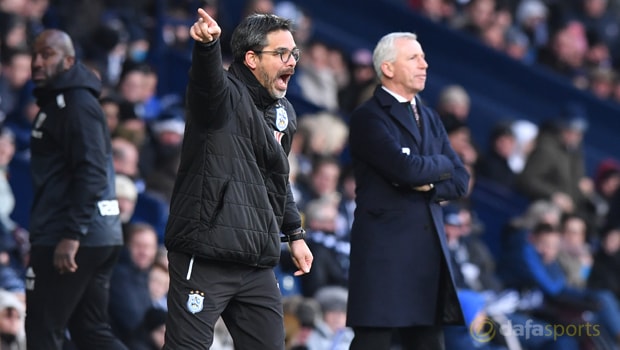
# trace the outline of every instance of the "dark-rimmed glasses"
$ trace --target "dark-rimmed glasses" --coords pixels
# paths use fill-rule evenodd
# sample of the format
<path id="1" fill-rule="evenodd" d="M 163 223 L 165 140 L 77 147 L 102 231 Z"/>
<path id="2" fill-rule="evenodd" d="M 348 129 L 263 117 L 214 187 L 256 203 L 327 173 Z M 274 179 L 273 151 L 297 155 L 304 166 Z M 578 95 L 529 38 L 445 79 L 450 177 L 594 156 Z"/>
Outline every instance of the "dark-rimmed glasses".
<path id="1" fill-rule="evenodd" d="M 290 59 L 292 56 L 296 63 L 297 62 L 298 62 L 300 58 L 300 50 L 296 48 L 292 50 L 286 49 L 282 48 L 284 49 L 271 50 L 267 50 L 263 51 L 259 50 L 253 50 L 256 54 L 260 54 L 264 53 L 268 54 L 279 55 L 283 63 L 287 63 Z"/>

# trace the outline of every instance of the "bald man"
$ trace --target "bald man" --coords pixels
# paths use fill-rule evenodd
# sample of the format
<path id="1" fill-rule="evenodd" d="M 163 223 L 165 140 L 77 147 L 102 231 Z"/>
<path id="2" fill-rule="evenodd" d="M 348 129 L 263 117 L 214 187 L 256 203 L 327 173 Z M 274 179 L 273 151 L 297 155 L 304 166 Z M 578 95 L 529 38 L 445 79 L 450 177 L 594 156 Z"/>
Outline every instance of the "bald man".
<path id="1" fill-rule="evenodd" d="M 102 84 L 92 72 L 76 60 L 72 40 L 66 33 L 56 30 L 45 30 L 35 39 L 32 52 L 32 78 L 36 86 L 34 93 L 40 110 L 35 119 L 31 136 L 31 167 L 34 189 L 30 228 L 31 257 L 27 273 L 27 307 L 26 328 L 28 349 L 62 349 L 66 328 L 70 331 L 71 339 L 79 349 L 127 349 L 113 334 L 107 318 L 110 276 L 121 249 L 122 241 L 118 202 L 115 193 L 115 184 L 109 133 L 105 117 L 98 100 Z"/>

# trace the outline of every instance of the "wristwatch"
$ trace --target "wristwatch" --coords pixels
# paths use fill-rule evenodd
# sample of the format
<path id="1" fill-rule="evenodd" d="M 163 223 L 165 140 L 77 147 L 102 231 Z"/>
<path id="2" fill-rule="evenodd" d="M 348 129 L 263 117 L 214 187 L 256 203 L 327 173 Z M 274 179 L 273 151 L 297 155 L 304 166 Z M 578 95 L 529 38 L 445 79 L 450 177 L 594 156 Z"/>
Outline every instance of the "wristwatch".
<path id="1" fill-rule="evenodd" d="M 302 228 L 301 230 L 297 232 L 292 234 L 282 236 L 281 238 L 281 242 L 285 243 L 286 242 L 290 243 L 290 242 L 302 239 L 305 239 L 306 235 L 306 231 Z"/>

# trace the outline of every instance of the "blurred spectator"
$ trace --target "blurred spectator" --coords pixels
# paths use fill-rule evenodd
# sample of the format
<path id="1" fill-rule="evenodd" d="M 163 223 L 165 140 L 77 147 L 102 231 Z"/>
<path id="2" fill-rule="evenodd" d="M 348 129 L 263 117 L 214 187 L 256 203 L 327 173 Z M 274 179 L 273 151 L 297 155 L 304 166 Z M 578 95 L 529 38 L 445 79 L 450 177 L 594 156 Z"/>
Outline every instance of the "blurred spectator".
<path id="1" fill-rule="evenodd" d="M 338 206 L 339 216 L 338 225 L 336 231 L 337 236 L 346 241 L 350 241 L 350 232 L 354 218 L 354 212 L 356 208 L 356 204 L 355 199 L 356 183 L 353 171 L 353 166 L 349 165 L 342 170 L 340 180 L 340 186 L 339 186 L 342 197 Z"/>
<path id="2" fill-rule="evenodd" d="M 124 138 L 118 136 L 113 138 L 111 142 L 112 146 L 114 168 L 116 173 L 124 175 L 135 181 L 140 177 L 138 168 L 139 156 L 139 152 L 135 144 Z"/>
<path id="3" fill-rule="evenodd" d="M 475 165 L 479 158 L 478 152 L 473 145 L 471 141 L 471 133 L 469 128 L 465 122 L 459 119 L 451 118 L 443 122 L 452 148 L 461 159 L 465 165 Z"/>
<path id="4" fill-rule="evenodd" d="M 312 172 L 309 179 L 305 179 L 301 187 L 302 201 L 297 203 L 303 208 L 312 200 L 322 198 L 330 201 L 337 206 L 341 198 L 341 194 L 338 190 L 338 183 L 340 176 L 341 170 L 339 161 L 335 157 L 326 156 L 324 157 L 317 157 L 313 163 Z"/>
<path id="5" fill-rule="evenodd" d="M 584 288 L 588 279 L 593 262 L 593 258 L 591 249 L 586 239 L 588 230 L 586 222 L 580 217 L 574 214 L 564 214 L 560 223 L 560 231 L 562 235 L 562 240 L 558 257 L 558 261 L 566 276 L 566 282 L 568 286 L 579 288 Z"/>
<path id="6" fill-rule="evenodd" d="M 255 13 L 264 14 L 270 14 L 274 13 L 274 0 L 246 0 L 244 6 L 243 10 L 242 17 L 243 18 Z"/>
<path id="7" fill-rule="evenodd" d="M 161 102 L 156 95 L 157 79 L 157 74 L 147 64 L 141 63 L 132 65 L 130 64 L 124 66 L 118 85 L 118 91 L 125 107 L 132 110 L 138 118 L 147 121 L 155 118 L 160 114 L 162 109 Z"/>
<path id="8" fill-rule="evenodd" d="M 576 17 L 583 23 L 586 29 L 592 31 L 597 34 L 606 45 L 613 50 L 613 56 L 617 57 L 620 52 L 618 48 L 620 45 L 620 18 L 617 13 L 618 12 L 609 11 L 608 0 L 581 0 L 577 2 L 581 5 Z"/>
<path id="9" fill-rule="evenodd" d="M 453 24 L 457 28 L 466 32 L 478 38 L 481 38 L 483 31 L 487 28 L 492 25 L 495 18 L 495 14 L 496 0 L 472 0 L 465 3 L 462 18 L 457 18 Z"/>
<path id="10" fill-rule="evenodd" d="M 180 160 L 181 149 L 185 126 L 184 112 L 182 109 L 166 111 L 156 119 L 152 121 L 152 126 L 153 136 L 149 145 L 150 149 L 154 158 L 153 166 L 143 165 L 142 168 L 147 170 L 146 184 L 147 190 L 157 193 L 170 202 Z"/>
<path id="11" fill-rule="evenodd" d="M 294 28 L 293 36 L 298 47 L 305 48 L 312 34 L 312 27 L 313 23 L 312 19 L 302 7 L 290 1 L 278 1 L 273 10 L 274 14 L 284 18 L 290 19 L 293 23 L 293 30 Z"/>
<path id="12" fill-rule="evenodd" d="M 118 84 L 126 57 L 128 36 L 125 25 L 119 19 L 110 19 L 102 23 L 96 28 L 94 28 L 88 40 L 82 40 L 75 36 L 78 42 L 84 42 L 83 46 L 84 52 L 84 60 L 87 62 L 99 72 L 102 82 L 105 87 L 114 87 Z"/>
<path id="13" fill-rule="evenodd" d="M 308 131 L 307 138 L 308 136 L 306 154 L 310 158 L 317 156 L 322 157 L 327 156 L 338 157 L 342 152 L 346 145 L 349 131 L 347 126 L 342 119 L 339 118 L 334 114 L 326 112 L 309 115 L 304 115 L 299 122 L 299 127 Z"/>
<path id="14" fill-rule="evenodd" d="M 551 39 L 538 55 L 538 62 L 546 67 L 570 80 L 574 86 L 581 89 L 585 89 L 588 85 L 586 65 L 586 56 L 588 45 L 585 32 L 585 28 L 582 23 L 576 20 L 567 20 L 559 24 L 552 35 Z"/>
<path id="15" fill-rule="evenodd" d="M 148 309 L 145 313 L 141 323 L 127 344 L 131 350 L 161 350 L 164 344 L 165 328 L 165 323 L 167 312 L 164 310 L 153 307 Z"/>
<path id="16" fill-rule="evenodd" d="M 596 203 L 595 201 L 597 218 L 596 223 L 596 228 L 603 228 L 606 224 L 606 219 L 609 214 L 611 204 L 615 194 L 620 188 L 620 162 L 612 158 L 607 158 L 599 162 L 595 171 L 594 178 L 594 184 L 596 195 Z"/>
<path id="17" fill-rule="evenodd" d="M 15 153 L 15 143 L 14 135 L 7 127 L 0 128 L 0 229 L 1 249 L 3 253 L 7 254 L 7 261 L 2 262 L 2 265 L 13 269 L 14 273 L 7 271 L 2 273 L 8 273 L 7 277 L 14 275 L 15 278 L 20 278 L 28 263 L 29 252 L 30 248 L 28 231 L 18 225 L 11 217 L 15 208 L 16 199 L 8 179 L 10 169 L 9 168 L 10 163 Z"/>
<path id="18" fill-rule="evenodd" d="M 540 199 L 550 199 L 560 206 L 565 213 L 576 212 L 587 216 L 589 202 L 588 198 L 589 192 L 594 190 L 585 185 L 589 180 L 586 176 L 582 140 L 588 125 L 584 109 L 580 106 L 568 104 L 564 109 L 559 118 L 552 121 L 552 128 L 539 134 L 536 146 L 530 155 L 523 171 L 517 179 L 517 185 L 520 191 L 533 200 Z"/>
<path id="19" fill-rule="evenodd" d="M 549 32 L 547 20 L 549 12 L 544 2 L 537 0 L 523 0 L 525 1 L 520 1 L 515 13 L 515 25 L 526 34 L 533 49 L 537 51 L 542 48 L 548 43 L 549 37 Z"/>
<path id="20" fill-rule="evenodd" d="M 535 53 L 530 45 L 530 39 L 520 30 L 514 27 L 507 30 L 504 34 L 504 43 L 505 41 L 504 51 L 511 57 L 516 60 L 527 64 L 531 64 L 535 62 Z"/>
<path id="21" fill-rule="evenodd" d="M 164 310 L 167 310 L 167 297 L 169 285 L 169 274 L 167 266 L 155 261 L 149 272 L 149 289 L 151 297 L 154 307 Z"/>
<path id="22" fill-rule="evenodd" d="M 444 124 L 450 124 L 454 118 L 455 119 L 465 122 L 469 116 L 471 104 L 470 97 L 466 90 L 461 85 L 448 85 L 441 90 L 436 108 L 436 109 Z"/>
<path id="23" fill-rule="evenodd" d="M 115 332 L 123 342 L 129 341 L 132 334 L 136 331 L 148 309 L 154 305 L 149 288 L 149 272 L 154 262 L 157 251 L 158 235 L 150 225 L 144 224 L 132 224 L 127 233 L 126 244 L 111 277 L 110 286 L 110 300 L 109 311 L 111 324 Z"/>
<path id="24" fill-rule="evenodd" d="M 23 302 L 11 292 L 4 290 L 0 290 L 0 349 L 5 350 L 26 350 L 25 326 L 24 324 L 25 318 L 25 306 Z"/>
<path id="25" fill-rule="evenodd" d="M 366 48 L 361 48 L 354 51 L 351 56 L 350 73 L 351 78 L 348 84 L 339 91 L 338 97 L 340 109 L 344 113 L 349 114 L 364 101 L 368 99 L 372 94 L 376 85 L 378 84 L 372 61 L 372 52 Z"/>
<path id="26" fill-rule="evenodd" d="M 15 228 L 16 225 L 10 217 L 15 206 L 15 198 L 8 180 L 8 167 L 15 153 L 15 137 L 12 131 L 5 127 L 1 127 L 0 130 L 0 229 L 6 230 L 6 232 L 12 232 Z"/>
<path id="27" fill-rule="evenodd" d="M 516 180 L 516 174 L 511 168 L 509 164 L 509 158 L 514 152 L 516 143 L 514 134 L 508 122 L 499 122 L 494 127 L 489 137 L 489 149 L 485 155 L 476 163 L 476 172 L 479 176 L 493 181 L 504 186 L 510 190 L 514 187 Z"/>
<path id="28" fill-rule="evenodd" d="M 589 84 L 588 88 L 594 95 L 602 100 L 611 100 L 614 87 L 614 84 L 616 80 L 616 75 L 614 71 L 610 68 L 597 67 L 590 70 L 588 78 Z"/>
<path id="29" fill-rule="evenodd" d="M 118 99 L 113 96 L 105 96 L 100 99 L 100 103 L 106 118 L 107 123 L 110 134 L 114 135 L 120 121 L 120 107 Z"/>
<path id="30" fill-rule="evenodd" d="M 620 227 L 611 226 L 603 230 L 601 237 L 601 243 L 598 251 L 595 255 L 593 267 L 588 279 L 588 287 L 597 290 L 604 289 L 609 290 L 615 295 L 617 300 L 620 300 Z"/>
<path id="31" fill-rule="evenodd" d="M 296 74 L 294 80 L 299 86 L 304 99 L 323 109 L 333 112 L 337 111 L 339 107 L 338 102 L 338 92 L 340 88 L 335 69 L 329 59 L 333 49 L 329 47 L 324 43 L 320 41 L 314 40 L 307 45 L 296 68 Z"/>
<path id="32" fill-rule="evenodd" d="M 510 155 L 509 160 L 509 165 L 514 173 L 519 174 L 523 169 L 529 155 L 534 148 L 538 131 L 538 126 L 529 120 L 521 119 L 515 121 L 510 125 L 515 138 L 515 146 L 513 154 Z"/>
<path id="33" fill-rule="evenodd" d="M 342 240 L 337 237 L 335 233 L 338 217 L 338 213 L 336 204 L 327 198 L 321 198 L 310 201 L 306 207 L 305 213 L 306 225 L 308 231 L 307 238 L 308 245 L 313 253 L 314 259 L 312 271 L 301 280 L 302 294 L 307 297 L 311 297 L 315 294 L 317 290 L 323 286 L 331 286 L 335 285 L 345 287 L 347 284 L 347 279 L 349 263 L 350 243 Z"/>
<path id="34" fill-rule="evenodd" d="M 552 202 L 547 200 L 538 200 L 529 204 L 529 205 L 524 213 L 510 220 L 502 232 L 500 258 L 498 262 L 498 270 L 500 277 L 504 280 L 511 278 L 509 268 L 514 260 L 519 258 L 521 248 L 527 241 L 529 235 L 536 226 L 542 223 L 549 224 L 555 226 L 559 225 L 562 213 L 561 208 Z"/>
<path id="35" fill-rule="evenodd" d="M 612 69 L 613 62 L 613 58 L 611 56 L 610 49 L 607 45 L 598 34 L 593 30 L 586 30 L 586 37 L 589 45 L 588 50 L 586 54 L 586 63 L 589 68 L 595 68 Z"/>
<path id="36" fill-rule="evenodd" d="M 16 118 L 18 117 L 11 114 L 19 114 L 23 110 L 26 100 L 24 97 L 28 88 L 27 84 L 30 78 L 31 53 L 27 48 L 17 49 L 3 50 L 0 55 L 1 59 L 0 90 L 0 124 L 6 119 L 11 117 Z"/>
<path id="37" fill-rule="evenodd" d="M 617 302 L 612 294 L 605 290 L 592 290 L 581 288 L 574 288 L 569 286 L 566 281 L 566 277 L 557 259 L 561 243 L 561 236 L 558 230 L 549 224 L 541 224 L 536 226 L 529 237 L 529 241 L 520 248 L 521 253 L 518 258 L 510 262 L 510 279 L 507 284 L 514 288 L 522 290 L 533 289 L 540 290 L 544 295 L 544 301 L 547 306 L 558 304 L 562 309 L 571 308 L 589 310 L 595 314 L 595 322 L 600 323 L 602 329 L 615 341 L 617 346 L 620 341 L 620 309 Z M 557 311 L 554 316 L 559 317 Z"/>
<path id="38" fill-rule="evenodd" d="M 413 8 L 420 12 L 428 18 L 435 22 L 446 24 L 449 24 L 449 21 L 455 16 L 456 12 L 456 6 L 453 0 L 410 0 L 409 3 Z"/>
<path id="39" fill-rule="evenodd" d="M 320 307 L 321 313 L 321 317 L 316 321 L 315 326 L 308 336 L 306 346 L 308 350 L 321 350 L 325 349 L 338 350 L 348 350 L 354 335 L 353 330 L 346 326 L 346 313 L 348 292 L 344 287 L 332 286 L 326 286 L 318 290 L 314 296 Z"/>
<path id="40" fill-rule="evenodd" d="M 2 49 L 23 49 L 28 47 L 28 27 L 26 19 L 22 15 L 23 11 L 23 6 L 20 10 L 20 8 L 11 9 L 7 11 L 0 11 L 0 42 L 2 45 Z M 20 1 L 2 1 L 1 4 L 14 3 L 19 5 Z"/>
<path id="41" fill-rule="evenodd" d="M 125 175 L 117 173 L 115 177 L 115 186 L 117 198 L 119 203 L 120 217 L 124 233 L 125 235 L 127 227 L 134 213 L 138 195 L 137 187 L 131 178 Z"/>

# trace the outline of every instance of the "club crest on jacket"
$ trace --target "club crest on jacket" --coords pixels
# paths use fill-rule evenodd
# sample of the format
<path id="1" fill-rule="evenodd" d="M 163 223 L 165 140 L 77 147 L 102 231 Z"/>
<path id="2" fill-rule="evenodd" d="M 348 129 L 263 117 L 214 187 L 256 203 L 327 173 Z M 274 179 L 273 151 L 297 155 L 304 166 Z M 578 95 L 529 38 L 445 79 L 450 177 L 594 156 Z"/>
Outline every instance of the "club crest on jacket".
<path id="1" fill-rule="evenodd" d="M 279 105 L 276 109 L 276 126 L 279 131 L 282 131 L 286 129 L 288 125 L 288 117 L 286 109 L 283 106 Z"/>

